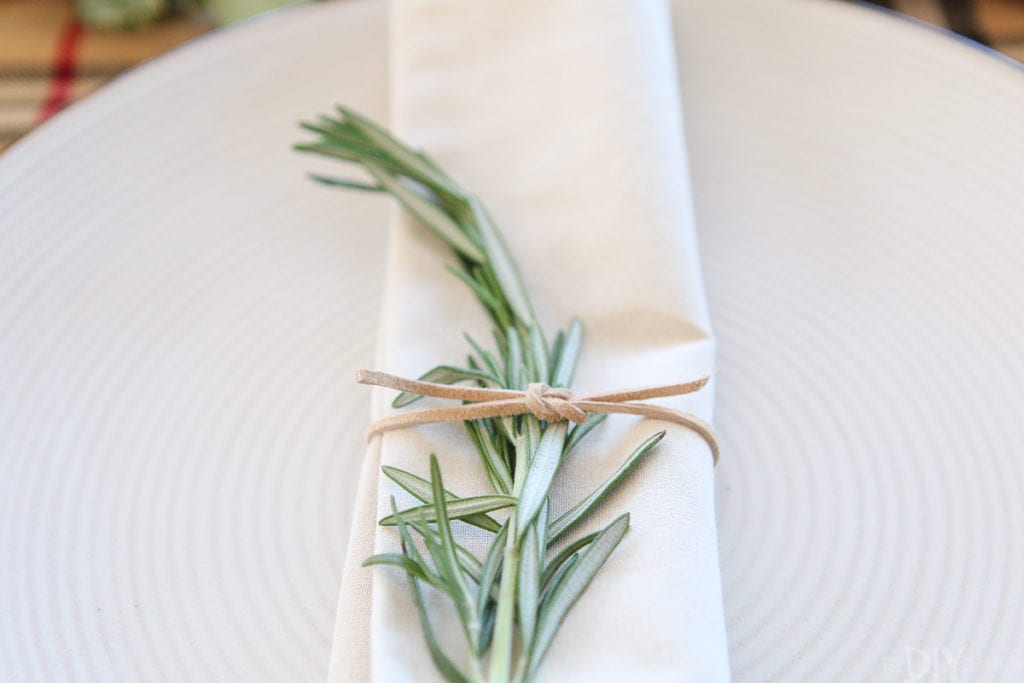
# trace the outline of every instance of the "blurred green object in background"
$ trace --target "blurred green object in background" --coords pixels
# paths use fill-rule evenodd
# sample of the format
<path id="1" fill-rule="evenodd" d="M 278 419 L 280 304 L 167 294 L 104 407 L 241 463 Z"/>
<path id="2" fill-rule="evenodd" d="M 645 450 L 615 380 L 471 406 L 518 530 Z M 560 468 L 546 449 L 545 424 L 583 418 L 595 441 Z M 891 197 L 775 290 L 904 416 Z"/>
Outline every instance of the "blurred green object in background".
<path id="1" fill-rule="evenodd" d="M 76 0 L 77 13 L 82 22 L 93 28 L 104 30 L 128 30 L 142 28 L 154 22 L 172 10 L 194 13 L 202 12 L 208 15 L 218 24 L 227 24 L 261 12 L 288 4 L 294 0 L 94 0 Z"/>
<path id="2" fill-rule="evenodd" d="M 227 24 L 267 10 L 289 4 L 296 0 L 206 0 L 201 3 L 208 14 L 219 24 Z"/>
<path id="3" fill-rule="evenodd" d="M 169 0 L 77 0 L 76 6 L 78 15 L 83 22 L 94 28 L 108 30 L 135 29 L 149 24 L 163 16 L 170 8 Z"/>

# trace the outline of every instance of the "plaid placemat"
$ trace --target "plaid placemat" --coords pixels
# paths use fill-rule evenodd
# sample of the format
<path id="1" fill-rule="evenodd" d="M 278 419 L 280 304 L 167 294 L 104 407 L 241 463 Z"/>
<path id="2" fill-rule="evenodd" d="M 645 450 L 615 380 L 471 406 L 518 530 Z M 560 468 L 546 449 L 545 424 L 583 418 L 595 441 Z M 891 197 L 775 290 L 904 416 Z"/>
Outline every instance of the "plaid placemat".
<path id="1" fill-rule="evenodd" d="M 987 45 L 1019 61 L 1024 62 L 1024 0 L 893 0 L 875 2 L 933 24 L 950 29 Z"/>
<path id="2" fill-rule="evenodd" d="M 158 54 L 211 28 L 200 20 L 175 17 L 169 18 L 143 31 L 112 33 L 89 30 L 76 21 L 73 3 L 68 0 L 0 0 L 0 151 L 64 106 L 86 95 L 125 69 Z"/>
<path id="3" fill-rule="evenodd" d="M 102 32 L 85 28 L 76 20 L 72 0 L 0 0 L 0 152 L 22 135 L 68 104 L 86 95 L 120 72 L 211 28 L 210 24 L 194 18 L 171 17 L 141 31 L 116 33 Z M 987 44 L 1018 60 L 1024 61 L 1024 0 L 877 0 L 876 4 L 884 5 L 934 24 L 955 30 Z"/>

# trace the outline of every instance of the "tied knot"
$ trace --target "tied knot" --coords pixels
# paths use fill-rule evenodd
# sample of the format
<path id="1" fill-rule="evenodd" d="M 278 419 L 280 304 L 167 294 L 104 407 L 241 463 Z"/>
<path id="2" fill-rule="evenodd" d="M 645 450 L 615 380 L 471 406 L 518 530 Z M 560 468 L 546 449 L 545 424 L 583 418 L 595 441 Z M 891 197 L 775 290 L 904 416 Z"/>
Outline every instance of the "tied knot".
<path id="1" fill-rule="evenodd" d="M 524 393 L 523 399 L 530 413 L 540 420 L 550 422 L 555 422 L 567 420 L 577 424 L 583 423 L 588 417 L 588 412 L 574 403 L 576 397 L 574 393 L 568 389 L 562 388 L 553 388 L 544 383 L 530 383 Z"/>
<path id="2" fill-rule="evenodd" d="M 458 386 L 404 378 L 377 371 L 358 370 L 356 380 L 361 383 L 395 389 L 417 397 L 431 397 L 462 401 L 461 405 L 428 408 L 386 416 L 372 422 L 367 431 L 367 438 L 392 430 L 445 421 L 464 421 L 529 414 L 544 422 L 570 421 L 580 425 L 592 414 L 626 414 L 675 423 L 687 428 L 702 438 L 709 446 L 715 462 L 718 456 L 718 446 L 713 428 L 697 415 L 645 402 L 649 399 L 684 395 L 698 391 L 707 384 L 708 376 L 686 382 L 628 390 L 578 395 L 566 388 L 553 388 L 543 383 L 531 383 L 525 391 L 483 386 Z"/>

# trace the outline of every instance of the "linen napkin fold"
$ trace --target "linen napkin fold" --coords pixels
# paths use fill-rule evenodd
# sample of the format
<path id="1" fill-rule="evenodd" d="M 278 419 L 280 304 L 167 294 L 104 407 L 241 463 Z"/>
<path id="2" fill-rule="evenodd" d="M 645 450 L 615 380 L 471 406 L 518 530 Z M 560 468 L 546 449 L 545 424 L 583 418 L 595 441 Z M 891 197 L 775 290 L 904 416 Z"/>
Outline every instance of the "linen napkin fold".
<path id="1" fill-rule="evenodd" d="M 713 372 L 714 355 L 699 265 L 676 76 L 669 9 L 658 0 L 519 0 L 514 3 L 482 3 L 471 0 L 399 0 L 391 10 L 392 125 L 403 138 L 428 151 L 458 181 L 482 198 L 503 230 L 546 331 L 552 332 L 578 315 L 585 326 L 584 348 L 575 385 L 579 391 L 616 390 L 692 379 Z M 631 512 L 631 530 L 563 624 L 539 672 L 538 681 L 721 681 L 729 678 L 714 516 L 712 457 L 705 442 L 684 427 L 614 415 L 569 456 L 553 490 L 557 515 L 601 483 L 643 439 L 664 428 L 669 435 L 585 526 L 590 531 L 625 511 Z M 486 478 L 460 423 L 393 431 L 375 439 L 366 454 L 341 592 L 329 680 L 334 681 L 414 682 L 441 680 L 430 659 L 405 578 L 398 570 L 359 567 L 368 554 L 397 550 L 395 530 L 376 526 L 394 495 L 401 505 L 412 502 L 379 472 L 384 463 L 427 476 L 429 453 L 438 454 L 447 487 L 463 496 L 487 492 Z M 459 363 L 467 353 L 462 331 L 489 340 L 489 324 L 464 286 L 441 268 L 451 257 L 430 232 L 394 213 L 378 359 L 378 369 L 413 377 L 440 363 Z M 457 664 L 464 647 L 454 615 L 433 595 L 435 628 Z M 658 402 L 711 418 L 711 386 L 696 395 Z M 387 415 L 393 394 L 373 389 L 373 416 Z"/>

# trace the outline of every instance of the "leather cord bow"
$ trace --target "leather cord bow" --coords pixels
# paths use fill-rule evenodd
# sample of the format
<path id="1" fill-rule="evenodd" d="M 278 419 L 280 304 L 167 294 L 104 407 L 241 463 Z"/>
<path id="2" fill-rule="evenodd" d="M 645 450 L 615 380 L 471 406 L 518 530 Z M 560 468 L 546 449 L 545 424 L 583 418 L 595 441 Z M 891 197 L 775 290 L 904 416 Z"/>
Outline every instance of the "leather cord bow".
<path id="1" fill-rule="evenodd" d="M 704 387 L 710 378 L 706 377 L 693 381 L 618 392 L 578 395 L 568 389 L 551 387 L 542 383 L 530 384 L 526 391 L 469 386 L 448 385 L 409 379 L 371 370 L 358 370 L 355 381 L 364 384 L 385 387 L 420 396 L 469 401 L 461 405 L 405 412 L 378 419 L 369 425 L 366 435 L 368 440 L 384 432 L 430 423 L 531 414 L 540 420 L 550 422 L 567 420 L 580 425 L 591 414 L 629 414 L 677 423 L 693 431 L 707 441 L 716 464 L 719 453 L 716 435 L 710 424 L 693 414 L 638 401 L 693 393 Z"/>

